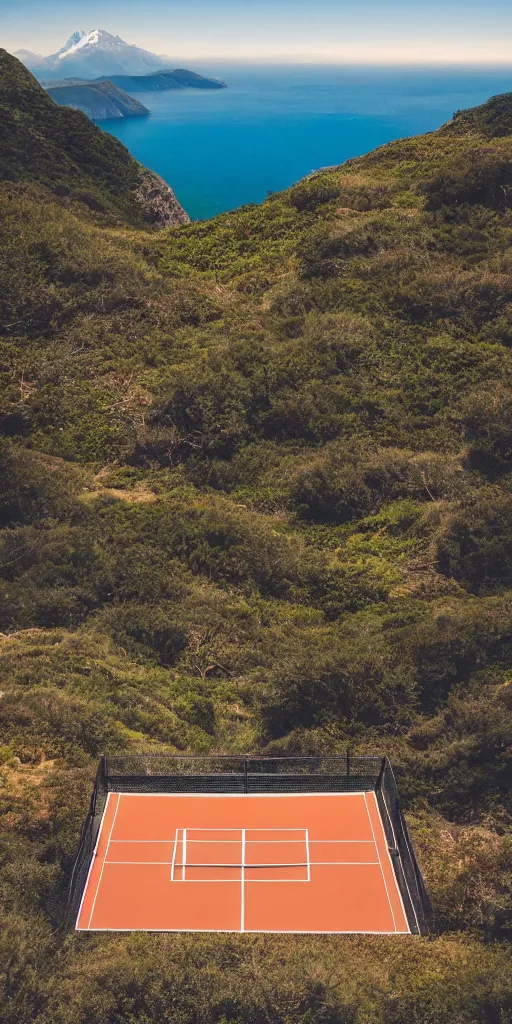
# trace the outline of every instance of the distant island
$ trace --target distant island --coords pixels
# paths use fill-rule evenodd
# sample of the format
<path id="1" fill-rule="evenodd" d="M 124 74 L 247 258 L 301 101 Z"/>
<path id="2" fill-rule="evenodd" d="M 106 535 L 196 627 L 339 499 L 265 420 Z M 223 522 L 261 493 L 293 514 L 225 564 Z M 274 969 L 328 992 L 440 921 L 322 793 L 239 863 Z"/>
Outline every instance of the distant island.
<path id="1" fill-rule="evenodd" d="M 133 92 L 156 92 L 192 88 L 208 90 L 226 88 L 226 83 L 205 77 L 185 69 L 166 70 L 140 76 L 136 75 L 129 76 L 121 75 L 106 76 L 90 81 L 76 78 L 42 83 L 47 92 L 57 104 L 81 110 L 93 120 L 99 121 L 115 118 L 146 116 L 150 114 L 149 109 L 129 94 Z"/>
<path id="2" fill-rule="evenodd" d="M 170 69 L 168 60 L 126 43 L 118 37 L 98 29 L 87 33 L 80 31 L 74 33 L 60 50 L 46 58 L 25 49 L 17 51 L 15 55 L 36 77 L 57 104 L 80 110 L 96 121 L 149 115 L 150 111 L 138 101 L 132 98 L 131 93 L 156 92 L 188 88 L 214 90 L 226 88 L 226 83 L 216 79 L 208 78 L 187 69 Z"/>
<path id="3" fill-rule="evenodd" d="M 91 119 L 96 121 L 130 117 L 147 116 L 151 113 L 143 104 L 130 96 L 110 80 L 91 83 L 78 81 L 55 84 L 46 89 L 49 96 L 59 105 L 73 108 L 85 112 Z"/>
<path id="4" fill-rule="evenodd" d="M 143 75 L 111 75 L 95 80 L 94 85 L 107 79 L 121 89 L 130 93 L 139 92 L 162 91 L 190 88 L 210 90 L 223 89 L 227 87 L 225 82 L 215 79 L 205 77 L 186 69 L 177 69 L 173 70 L 165 70 Z"/>

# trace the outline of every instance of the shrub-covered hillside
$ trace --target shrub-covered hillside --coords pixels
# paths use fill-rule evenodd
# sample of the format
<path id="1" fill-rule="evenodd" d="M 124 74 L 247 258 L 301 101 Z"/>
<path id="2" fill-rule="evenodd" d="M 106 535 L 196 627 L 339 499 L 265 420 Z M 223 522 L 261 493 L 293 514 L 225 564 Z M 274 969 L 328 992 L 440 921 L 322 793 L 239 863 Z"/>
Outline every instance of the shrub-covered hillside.
<path id="1" fill-rule="evenodd" d="M 362 158 L 311 177 L 264 203 L 170 232 L 146 232 L 127 220 L 108 223 L 15 173 L 0 189 L 0 387 L 0 626 L 1 834 L 0 1019 L 7 1024 L 476 1024 L 505 1024 L 512 1016 L 511 768 L 512 710 L 512 95 L 458 116 L 436 133 L 391 144 Z M 407 813 L 435 910 L 436 936 L 426 940 L 349 937 L 66 935 L 61 929 L 66 887 L 98 755 L 103 751 L 341 753 L 348 746 L 355 752 L 386 752 L 397 767 Z M 13 121 L 21 117 L 15 85 L 9 100 Z"/>

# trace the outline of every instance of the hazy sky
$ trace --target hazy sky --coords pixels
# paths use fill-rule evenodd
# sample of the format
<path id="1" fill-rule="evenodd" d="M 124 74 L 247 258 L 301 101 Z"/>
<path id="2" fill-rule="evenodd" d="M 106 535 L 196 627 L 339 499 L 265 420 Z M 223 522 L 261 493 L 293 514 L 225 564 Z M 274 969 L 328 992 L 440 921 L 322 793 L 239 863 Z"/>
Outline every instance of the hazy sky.
<path id="1" fill-rule="evenodd" d="M 101 28 L 152 51 L 173 56 L 268 59 L 407 63 L 422 62 L 512 63 L 512 0 L 87 0 L 0 0 L 0 45 L 12 51 L 22 47 L 47 54 L 60 47 L 73 30 Z"/>

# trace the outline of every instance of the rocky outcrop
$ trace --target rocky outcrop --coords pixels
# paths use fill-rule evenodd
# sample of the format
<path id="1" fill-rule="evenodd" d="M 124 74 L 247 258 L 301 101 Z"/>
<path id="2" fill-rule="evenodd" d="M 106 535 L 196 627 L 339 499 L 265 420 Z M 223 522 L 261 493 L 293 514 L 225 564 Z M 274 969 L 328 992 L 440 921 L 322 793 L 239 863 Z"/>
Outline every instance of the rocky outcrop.
<path id="1" fill-rule="evenodd" d="M 141 167 L 139 184 L 135 194 L 137 200 L 144 212 L 145 219 L 161 228 L 168 227 L 176 227 L 190 223 L 190 218 L 178 201 L 173 191 L 162 178 L 153 172 Z"/>
<path id="2" fill-rule="evenodd" d="M 98 83 L 67 83 L 48 87 L 47 92 L 57 104 L 81 110 L 93 120 L 98 121 L 128 117 L 147 116 L 151 113 L 144 105 L 124 92 L 108 79 Z"/>

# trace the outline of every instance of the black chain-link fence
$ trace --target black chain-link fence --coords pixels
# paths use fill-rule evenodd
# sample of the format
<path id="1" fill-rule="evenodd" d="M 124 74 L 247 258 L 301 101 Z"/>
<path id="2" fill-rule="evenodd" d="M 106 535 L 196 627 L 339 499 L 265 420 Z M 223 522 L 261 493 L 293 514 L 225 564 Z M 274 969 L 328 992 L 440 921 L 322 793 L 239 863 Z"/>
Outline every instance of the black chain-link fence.
<path id="1" fill-rule="evenodd" d="M 432 913 L 431 905 L 408 831 L 406 822 L 400 806 L 395 777 L 389 760 L 384 758 L 382 764 L 382 772 L 376 788 L 376 795 L 395 873 L 411 930 L 415 934 L 424 934 L 428 932 Z"/>
<path id="2" fill-rule="evenodd" d="M 105 770 L 105 757 L 99 763 L 88 814 L 83 826 L 77 853 L 71 876 L 66 913 L 66 921 L 68 925 L 74 926 L 79 912 L 95 850 L 108 792 Z"/>
<path id="3" fill-rule="evenodd" d="M 83 830 L 71 880 L 67 917 L 68 923 L 73 926 L 78 915 L 97 841 L 102 816 L 108 792 L 147 793 L 236 793 L 245 794 L 264 793 L 376 792 L 391 857 L 411 932 L 421 935 L 429 931 L 430 904 L 399 803 L 395 778 L 389 760 L 378 756 L 350 755 L 345 756 L 268 758 L 253 756 L 179 756 L 163 754 L 116 755 L 103 758 L 99 766 L 89 812 Z"/>
<path id="4" fill-rule="evenodd" d="M 374 789 L 382 764 L 382 758 L 367 756 L 263 758 L 259 757 L 215 756 L 208 757 L 159 755 L 119 755 L 106 758 L 106 773 L 109 790 L 119 792 L 224 792 L 228 793 L 277 792 L 343 792 Z"/>

